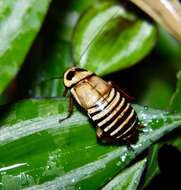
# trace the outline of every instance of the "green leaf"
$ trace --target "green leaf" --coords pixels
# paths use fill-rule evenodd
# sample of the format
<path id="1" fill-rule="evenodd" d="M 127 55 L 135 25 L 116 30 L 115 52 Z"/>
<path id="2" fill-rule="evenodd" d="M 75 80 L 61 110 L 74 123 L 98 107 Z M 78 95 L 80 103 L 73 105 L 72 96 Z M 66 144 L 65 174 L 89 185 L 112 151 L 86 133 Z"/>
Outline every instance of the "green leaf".
<path id="1" fill-rule="evenodd" d="M 181 135 L 181 131 L 178 131 L 177 136 L 175 134 L 175 137 L 169 140 L 169 144 L 173 145 L 174 146 L 181 152 L 181 141 L 180 137 Z"/>
<path id="2" fill-rule="evenodd" d="M 171 100 L 170 104 L 171 104 L 170 106 L 171 110 L 179 112 L 181 112 L 181 70 L 177 75 L 177 80 L 178 80 L 175 93 L 174 94 Z"/>
<path id="3" fill-rule="evenodd" d="M 39 30 L 44 17 L 47 11 L 50 0 L 18 0 L 10 1 L 12 0 L 2 1 L 0 7 L 0 20 L 1 24 L 0 29 L 0 42 L 1 40 L 0 47 L 0 95 L 4 90 L 8 84 L 17 73 L 31 45 L 34 38 Z"/>
<path id="4" fill-rule="evenodd" d="M 129 67 L 133 65 L 143 58 L 151 49 L 155 41 L 156 33 L 155 27 L 151 24 L 135 15 L 133 12 L 129 12 L 125 9 L 115 4 L 109 3 L 104 3 L 92 6 L 80 19 L 74 33 L 73 40 L 73 51 L 75 63 L 79 66 L 90 70 L 95 72 L 96 74 L 103 75 Z"/>
<path id="5" fill-rule="evenodd" d="M 145 167 L 146 159 L 141 161 L 140 161 L 135 164 L 127 169 L 125 170 L 114 178 L 103 188 L 101 189 L 104 190 L 136 190 L 138 187 L 140 180 L 141 177 Z"/>
<path id="6" fill-rule="evenodd" d="M 26 187 L 32 187 L 29 189 L 87 189 L 99 189 L 108 182 L 114 176 L 123 169 L 140 153 L 164 135 L 173 129 L 178 128 L 181 123 L 181 115 L 166 112 L 136 105 L 134 107 L 138 114 L 141 123 L 145 126 L 143 132 L 140 132 L 139 139 L 136 144 L 132 145 L 131 149 L 124 145 L 117 146 L 113 145 L 107 146 L 98 143 L 96 139 L 95 130 L 89 122 L 86 116 L 77 111 L 68 119 L 60 123 L 58 119 L 65 118 L 68 113 L 68 99 L 30 99 L 8 107 L 3 110 L 3 117 L 0 122 L 1 127 L 0 132 L 0 163 L 1 167 L 0 184 L 3 189 L 20 189 Z"/>
<path id="7" fill-rule="evenodd" d="M 159 34 L 156 46 L 156 50 L 159 55 L 165 60 L 168 61 L 172 61 L 172 64 L 176 65 L 180 70 L 181 66 L 180 68 L 181 52 L 181 43 L 177 40 L 170 34 L 164 29 L 162 27 L 158 26 Z"/>
<path id="8" fill-rule="evenodd" d="M 150 148 L 148 158 L 147 165 L 147 169 L 145 177 L 144 187 L 146 187 L 154 177 L 154 176 L 158 174 L 160 170 L 159 171 L 158 162 L 158 152 L 161 146 L 162 145 L 158 143 L 156 144 L 152 147 Z"/>

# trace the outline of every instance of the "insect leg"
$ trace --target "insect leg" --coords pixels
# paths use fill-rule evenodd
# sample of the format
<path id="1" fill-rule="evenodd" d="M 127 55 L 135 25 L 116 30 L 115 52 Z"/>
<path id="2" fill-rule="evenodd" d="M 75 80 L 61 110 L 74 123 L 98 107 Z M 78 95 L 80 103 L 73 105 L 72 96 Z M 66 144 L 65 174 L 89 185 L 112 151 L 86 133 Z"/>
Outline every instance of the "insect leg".
<path id="1" fill-rule="evenodd" d="M 63 97 L 66 97 L 68 90 L 69 89 L 65 87 L 63 94 Z"/>
<path id="2" fill-rule="evenodd" d="M 128 151 L 134 152 L 134 149 L 130 143 L 126 142 L 126 144 Z"/>
<path id="3" fill-rule="evenodd" d="M 104 134 L 104 131 L 99 127 L 96 128 L 96 133 L 97 139 L 99 143 L 104 145 L 113 144 L 113 142 L 109 135 L 108 136 L 105 132 Z"/>
<path id="4" fill-rule="evenodd" d="M 109 84 L 113 87 L 120 92 L 121 95 L 127 99 L 127 101 L 132 102 L 134 99 L 134 97 L 131 97 L 125 92 L 117 85 L 113 82 L 112 81 L 108 81 L 108 85 Z"/>
<path id="5" fill-rule="evenodd" d="M 60 123 L 65 120 L 67 119 L 72 115 L 74 106 L 74 100 L 72 95 L 70 95 L 69 102 L 69 111 L 68 115 L 64 118 L 59 120 L 59 124 Z"/>
<path id="6" fill-rule="evenodd" d="M 144 130 L 145 126 L 143 124 L 139 124 L 137 128 L 138 128 L 138 131 L 143 132 L 144 132 Z"/>
<path id="7" fill-rule="evenodd" d="M 69 111 L 70 117 L 72 115 L 74 107 L 74 99 L 72 95 L 70 95 L 69 107 Z"/>

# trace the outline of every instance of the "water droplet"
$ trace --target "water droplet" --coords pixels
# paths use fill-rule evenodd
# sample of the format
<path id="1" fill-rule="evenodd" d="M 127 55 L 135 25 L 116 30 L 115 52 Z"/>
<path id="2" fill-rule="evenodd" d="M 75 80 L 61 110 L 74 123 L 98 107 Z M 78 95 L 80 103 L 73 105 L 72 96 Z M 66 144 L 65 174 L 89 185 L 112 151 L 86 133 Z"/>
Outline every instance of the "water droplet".
<path id="1" fill-rule="evenodd" d="M 148 106 L 144 106 L 144 109 L 147 110 L 148 110 Z"/>
<path id="2" fill-rule="evenodd" d="M 137 143 L 139 144 L 132 145 L 133 149 L 141 148 L 143 146 L 142 143 Z"/>
<path id="3" fill-rule="evenodd" d="M 155 121 L 158 125 L 159 121 L 157 118 Z"/>
<path id="4" fill-rule="evenodd" d="M 74 183 L 75 181 L 74 177 L 71 181 Z"/>
<path id="5" fill-rule="evenodd" d="M 153 117 L 151 118 L 156 119 L 157 117 L 157 115 L 153 115 Z"/>
<path id="6" fill-rule="evenodd" d="M 143 128 L 143 131 L 146 135 L 153 131 L 153 129 L 149 127 L 145 126 L 147 127 Z"/>
<path id="7" fill-rule="evenodd" d="M 124 162 L 125 162 L 127 155 L 127 153 L 125 153 L 125 154 L 121 156 L 121 161 Z"/>
<path id="8" fill-rule="evenodd" d="M 144 123 L 144 127 L 147 127 L 148 125 L 148 123 Z M 144 130 L 143 129 L 143 131 L 144 131 Z"/>
<path id="9" fill-rule="evenodd" d="M 119 161 L 115 164 L 118 166 L 122 165 L 121 164 L 121 162 Z"/>
<path id="10" fill-rule="evenodd" d="M 167 117 L 166 118 L 165 117 L 163 121 L 165 122 L 163 123 L 171 123 L 172 121 L 172 119 Z"/>
<path id="11" fill-rule="evenodd" d="M 138 185 L 138 181 L 135 180 L 134 183 L 136 187 Z"/>

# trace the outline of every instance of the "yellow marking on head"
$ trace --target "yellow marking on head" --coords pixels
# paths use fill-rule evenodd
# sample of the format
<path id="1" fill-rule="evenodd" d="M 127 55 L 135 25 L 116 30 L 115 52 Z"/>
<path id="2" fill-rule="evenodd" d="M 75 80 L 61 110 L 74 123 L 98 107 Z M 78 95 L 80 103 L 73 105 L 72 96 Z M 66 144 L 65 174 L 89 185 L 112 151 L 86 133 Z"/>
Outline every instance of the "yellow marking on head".
<path id="1" fill-rule="evenodd" d="M 93 73 L 84 69 L 76 67 L 73 67 L 69 69 L 64 73 L 64 85 L 68 88 L 69 88 L 74 85 L 80 81 L 93 74 Z"/>

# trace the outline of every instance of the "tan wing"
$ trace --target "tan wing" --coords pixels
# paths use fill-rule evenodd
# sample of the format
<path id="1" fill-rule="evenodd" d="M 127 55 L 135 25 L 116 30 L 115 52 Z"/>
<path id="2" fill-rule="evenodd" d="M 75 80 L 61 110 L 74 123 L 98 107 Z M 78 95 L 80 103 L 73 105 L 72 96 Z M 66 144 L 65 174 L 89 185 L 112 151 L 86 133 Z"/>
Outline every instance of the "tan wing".
<path id="1" fill-rule="evenodd" d="M 74 97 L 81 106 L 86 110 L 92 107 L 96 106 L 96 104 L 100 102 L 102 105 L 102 101 L 99 100 L 104 99 L 104 95 L 105 97 L 109 92 L 111 87 L 109 84 L 99 77 L 94 75 L 87 79 L 83 80 L 74 87 L 71 89 L 71 93 L 72 93 Z"/>

